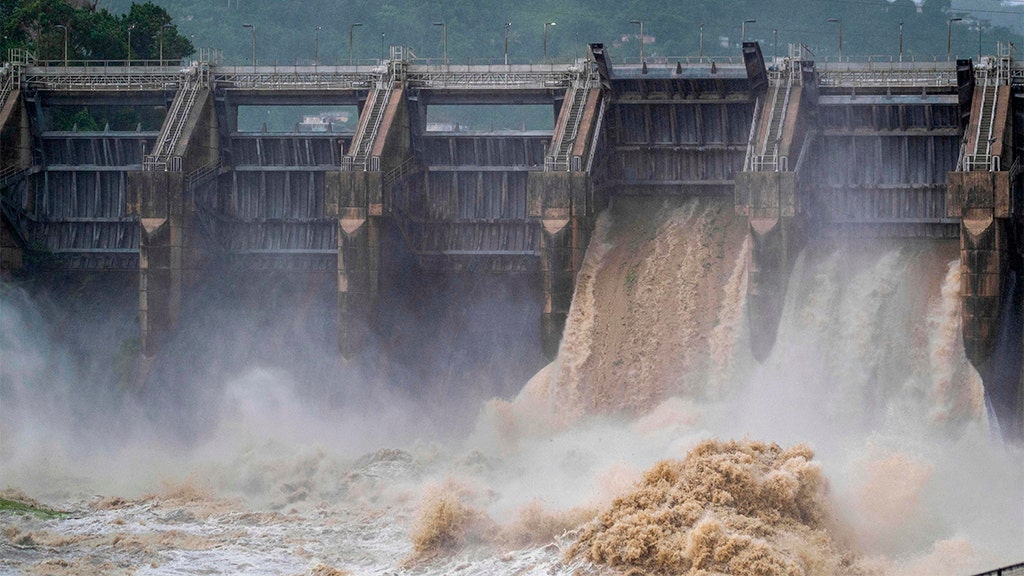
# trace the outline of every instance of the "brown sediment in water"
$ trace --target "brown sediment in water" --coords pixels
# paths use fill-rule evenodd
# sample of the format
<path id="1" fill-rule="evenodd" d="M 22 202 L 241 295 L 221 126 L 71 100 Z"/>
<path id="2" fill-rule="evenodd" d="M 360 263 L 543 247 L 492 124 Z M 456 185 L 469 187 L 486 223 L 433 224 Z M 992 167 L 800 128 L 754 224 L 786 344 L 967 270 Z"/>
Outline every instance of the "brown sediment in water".
<path id="1" fill-rule="evenodd" d="M 737 266 L 746 233 L 743 220 L 736 217 L 732 202 L 708 200 L 617 199 L 608 216 L 600 221 L 580 274 L 559 357 L 560 365 L 549 392 L 559 413 L 571 420 L 582 415 L 613 413 L 642 414 L 673 394 L 701 398 L 714 394 L 706 385 L 708 371 L 729 369 L 714 362 L 728 352 L 720 348 L 736 337 L 726 330 L 717 341 L 708 337 L 723 320 L 735 327 L 736 315 L 720 318 L 723 308 L 737 309 L 742 301 L 741 284 L 743 268 Z M 735 306 L 722 306 L 729 299 L 736 300 Z"/>
<path id="2" fill-rule="evenodd" d="M 513 549 L 547 544 L 566 533 L 593 519 L 597 514 L 597 510 L 584 507 L 561 511 L 548 511 L 541 500 L 536 500 L 519 509 L 515 519 L 509 524 L 504 526 L 499 530 L 496 541 L 500 546 Z"/>
<path id="3" fill-rule="evenodd" d="M 350 572 L 338 569 L 321 564 L 319 564 L 308 572 L 308 576 L 350 576 Z"/>
<path id="4" fill-rule="evenodd" d="M 407 567 L 439 557 L 455 553 L 472 540 L 481 540 L 494 531 L 493 521 L 479 508 L 471 504 L 472 495 L 470 489 L 453 481 L 448 481 L 427 489 L 411 533 L 414 553 L 403 562 Z"/>
<path id="5" fill-rule="evenodd" d="M 584 529 L 569 553 L 571 559 L 584 559 L 617 569 L 652 574 L 698 574 L 721 573 L 772 576 L 814 574 L 826 575 L 865 574 L 829 532 L 833 517 L 827 501 L 827 483 L 809 448 L 802 445 L 784 449 L 773 443 L 707 440 L 695 447 L 683 461 L 662 461 L 647 471 L 637 488 L 616 500 L 610 508 Z"/>

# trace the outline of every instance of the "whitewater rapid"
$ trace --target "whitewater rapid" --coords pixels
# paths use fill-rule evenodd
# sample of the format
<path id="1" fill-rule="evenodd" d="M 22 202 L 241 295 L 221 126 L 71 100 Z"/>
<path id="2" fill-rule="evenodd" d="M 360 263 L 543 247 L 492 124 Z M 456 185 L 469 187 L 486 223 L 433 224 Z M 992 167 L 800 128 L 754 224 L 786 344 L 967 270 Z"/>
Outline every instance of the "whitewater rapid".
<path id="1" fill-rule="evenodd" d="M 574 546 L 583 534 L 624 549 L 636 545 L 613 512 L 643 488 L 646 470 L 677 470 L 693 449 L 715 439 L 739 441 L 731 458 L 776 442 L 783 457 L 756 472 L 790 487 L 807 480 L 828 519 L 807 525 L 849 574 L 966 574 L 1018 562 L 1024 535 L 1024 473 L 1021 450 L 991 438 L 980 379 L 964 357 L 959 325 L 957 248 L 937 241 L 822 243 L 803 250 L 794 268 L 774 349 L 764 363 L 755 362 L 749 350 L 744 301 L 749 243 L 730 201 L 632 199 L 619 201 L 600 220 L 583 266 L 559 357 L 523 386 L 517 397 L 452 408 L 478 414 L 473 432 L 457 439 L 399 433 L 404 418 L 416 419 L 415 405 L 395 399 L 393 409 L 327 408 L 280 367 L 259 365 L 223 375 L 208 400 L 217 415 L 207 432 L 186 442 L 167 438 L 130 399 L 112 404 L 120 423 L 95 442 L 76 411 L 76 366 L 39 325 L 40 311 L 24 293 L 5 286 L 0 316 L 5 361 L 0 369 L 0 486 L 6 498 L 29 500 L 67 513 L 52 519 L 0 512 L 0 573 L 23 574 L 556 574 L 603 574 L 604 565 Z M 740 510 L 694 511 L 683 517 L 715 542 L 752 542 Z M 816 563 L 788 536 L 780 536 L 778 554 L 799 573 L 823 574 L 832 561 Z M 605 515 L 613 540 L 583 521 Z M 680 521 L 665 507 L 664 521 Z"/>

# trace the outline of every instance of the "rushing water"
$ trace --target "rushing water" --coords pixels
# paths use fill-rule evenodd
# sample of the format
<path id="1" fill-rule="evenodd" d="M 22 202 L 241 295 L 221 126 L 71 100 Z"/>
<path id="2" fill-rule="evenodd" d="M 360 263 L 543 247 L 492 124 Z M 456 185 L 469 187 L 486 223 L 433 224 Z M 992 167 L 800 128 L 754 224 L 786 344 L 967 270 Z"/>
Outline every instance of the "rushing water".
<path id="1" fill-rule="evenodd" d="M 205 424 L 184 435 L 166 433 L 176 417 L 173 389 L 160 392 L 162 415 L 97 382 L 97 351 L 57 337 L 47 320 L 57 313 L 17 287 L 4 286 L 0 315 L 3 364 L 0 368 L 0 490 L 69 512 L 56 520 L 0 512 L 0 574 L 597 574 L 607 566 L 719 570 L 801 574 L 965 574 L 1019 561 L 1024 535 L 1024 474 L 1021 451 L 991 438 L 980 379 L 964 357 L 959 327 L 957 246 L 935 242 L 817 242 L 803 251 L 794 267 L 775 347 L 763 364 L 749 353 L 744 296 L 749 246 L 730 202 L 619 200 L 601 219 L 583 266 L 559 357 L 533 377 L 514 398 L 463 402 L 448 409 L 478 414 L 473 433 L 442 441 L 424 431 L 422 410 L 395 391 L 329 403 L 274 355 L 227 364 L 181 385 L 180 395 L 201 395 Z M 370 368 L 328 365 L 313 377 L 381 389 Z M 232 337 L 212 329 L 197 344 L 214 348 Z M 436 429 L 443 429 L 444 414 L 431 413 Z"/>

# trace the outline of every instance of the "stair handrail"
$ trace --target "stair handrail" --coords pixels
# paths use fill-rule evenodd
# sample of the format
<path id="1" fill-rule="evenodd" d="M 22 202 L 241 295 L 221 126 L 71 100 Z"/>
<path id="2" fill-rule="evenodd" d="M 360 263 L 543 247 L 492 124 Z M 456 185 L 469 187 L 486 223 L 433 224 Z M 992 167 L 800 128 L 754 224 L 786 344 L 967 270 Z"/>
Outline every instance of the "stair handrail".
<path id="1" fill-rule="evenodd" d="M 182 133 L 188 117 L 195 102 L 196 96 L 201 84 L 200 78 L 187 78 L 185 87 L 186 93 L 183 98 L 185 101 L 183 107 L 175 118 L 172 126 L 173 130 L 165 154 L 170 155 L 173 151 Z"/>
<path id="2" fill-rule="evenodd" d="M 567 167 L 567 163 L 563 159 L 562 147 L 567 138 L 567 133 L 570 129 L 572 110 L 580 89 L 578 78 L 573 81 L 571 88 L 572 90 L 565 116 L 565 122 L 559 125 L 557 130 L 551 164 L 551 170 L 557 170 L 564 165 Z"/>
<path id="3" fill-rule="evenodd" d="M 590 145 L 587 151 L 587 160 L 585 173 L 591 173 L 594 160 L 595 159 L 598 142 L 600 136 L 607 107 L 607 100 L 602 98 L 599 108 L 598 117 L 595 126 Z"/>
<path id="4" fill-rule="evenodd" d="M 754 116 L 752 119 L 751 126 L 748 137 L 748 141 L 744 167 L 745 171 L 753 171 L 755 143 L 757 128 L 759 126 L 761 114 L 761 96 L 756 96 L 754 107 Z"/>

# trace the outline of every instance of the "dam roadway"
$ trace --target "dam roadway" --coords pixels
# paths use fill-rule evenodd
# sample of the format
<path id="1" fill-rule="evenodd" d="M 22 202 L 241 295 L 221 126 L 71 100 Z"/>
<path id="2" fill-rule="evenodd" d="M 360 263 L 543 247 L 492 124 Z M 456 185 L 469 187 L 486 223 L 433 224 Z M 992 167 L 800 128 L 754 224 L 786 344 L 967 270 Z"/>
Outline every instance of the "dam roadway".
<path id="1" fill-rule="evenodd" d="M 766 63 L 758 43 L 746 43 L 734 58 L 656 58 L 614 61 L 601 44 L 590 45 L 587 57 L 571 64 L 461 65 L 420 61 L 399 46 L 375 66 L 224 66 L 208 51 L 186 66 L 161 62 L 42 62 L 25 53 L 11 53 L 0 78 L 0 191 L 2 195 L 2 270 L 47 268 L 139 273 L 140 347 L 151 358 L 173 332 L 186 294 L 215 259 L 241 269 L 319 271 L 337 277 L 340 351 L 349 358 L 366 342 L 386 276 L 381 273 L 397 244 L 423 270 L 539 275 L 544 299 L 540 333 L 547 354 L 555 355 L 596 217 L 616 195 L 733 197 L 737 212 L 748 219 L 752 249 L 747 299 L 753 354 L 763 360 L 772 349 L 792 266 L 803 247 L 834 238 L 931 238 L 960 244 L 961 316 L 965 354 L 981 375 L 1003 428 L 1016 439 L 1024 438 L 1024 378 L 1021 374 L 1024 253 L 1024 68 L 1005 45 L 994 56 L 951 62 L 818 62 L 799 50 Z M 471 132 L 427 130 L 430 106 L 549 105 L 554 126 L 551 130 Z M 297 106 L 351 106 L 359 112 L 355 131 L 244 132 L 238 129 L 240 107 Z M 160 126 L 147 130 L 55 131 L 52 111 L 65 106 L 119 106 L 161 110 Z"/>

